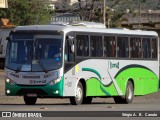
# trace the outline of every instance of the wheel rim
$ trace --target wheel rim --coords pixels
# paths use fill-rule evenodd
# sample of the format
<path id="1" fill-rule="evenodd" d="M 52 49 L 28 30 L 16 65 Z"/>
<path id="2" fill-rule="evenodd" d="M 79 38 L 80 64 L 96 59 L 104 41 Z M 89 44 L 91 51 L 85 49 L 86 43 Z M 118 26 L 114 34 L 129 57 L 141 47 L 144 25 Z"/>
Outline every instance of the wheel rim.
<path id="1" fill-rule="evenodd" d="M 79 102 L 81 100 L 82 96 L 82 90 L 78 85 L 76 92 L 76 98 Z"/>
<path id="2" fill-rule="evenodd" d="M 128 99 L 131 100 L 132 98 L 132 92 L 131 87 L 128 87 Z"/>

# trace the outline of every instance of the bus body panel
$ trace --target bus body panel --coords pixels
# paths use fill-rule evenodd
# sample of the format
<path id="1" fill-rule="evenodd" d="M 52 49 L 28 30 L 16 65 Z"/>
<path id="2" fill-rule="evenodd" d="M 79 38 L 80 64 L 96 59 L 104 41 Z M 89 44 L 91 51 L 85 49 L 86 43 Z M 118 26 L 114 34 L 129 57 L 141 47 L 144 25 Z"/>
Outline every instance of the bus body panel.
<path id="1" fill-rule="evenodd" d="M 86 60 L 77 64 L 65 74 L 66 81 L 69 81 L 65 84 L 69 84 L 75 86 L 75 87 L 69 89 L 74 90 L 75 90 L 76 85 L 78 80 L 76 78 L 80 79 L 81 78 L 85 79 L 86 81 L 86 89 L 87 96 L 110 96 L 125 95 L 126 87 L 127 83 L 129 80 L 133 80 L 134 88 L 134 94 L 137 95 L 144 95 L 158 91 L 158 85 L 159 81 L 158 76 L 158 67 L 157 69 L 158 63 L 155 61 L 151 61 L 127 60 L 129 61 L 123 60 L 107 60 L 89 59 L 91 60 Z M 70 92 L 66 93 L 65 91 L 64 96 L 70 96 L 71 94 Z"/>

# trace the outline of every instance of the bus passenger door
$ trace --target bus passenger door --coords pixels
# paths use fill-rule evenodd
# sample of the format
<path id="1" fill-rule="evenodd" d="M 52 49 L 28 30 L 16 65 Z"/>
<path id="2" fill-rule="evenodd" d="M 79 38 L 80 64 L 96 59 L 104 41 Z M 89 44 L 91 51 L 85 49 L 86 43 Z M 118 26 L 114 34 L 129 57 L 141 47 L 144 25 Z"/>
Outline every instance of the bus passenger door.
<path id="1" fill-rule="evenodd" d="M 65 46 L 64 61 L 64 66 L 65 64 L 64 69 L 64 96 L 74 96 L 75 94 L 74 90 L 76 85 L 76 78 L 74 73 L 75 59 L 74 44 L 74 37 L 67 35 L 69 36 L 66 36 Z"/>
<path id="2" fill-rule="evenodd" d="M 73 38 L 69 38 L 68 36 L 66 37 L 65 48 L 64 60 L 65 64 L 65 71 L 68 70 L 73 67 L 73 66 L 75 62 L 75 57 L 74 46 L 74 42 Z"/>

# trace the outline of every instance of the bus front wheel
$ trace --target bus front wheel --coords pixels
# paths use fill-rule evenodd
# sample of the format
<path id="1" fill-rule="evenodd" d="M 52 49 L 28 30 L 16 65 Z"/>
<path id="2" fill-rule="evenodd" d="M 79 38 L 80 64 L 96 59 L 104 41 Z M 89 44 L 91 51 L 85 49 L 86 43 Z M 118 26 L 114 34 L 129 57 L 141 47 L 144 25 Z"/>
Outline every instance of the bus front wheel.
<path id="1" fill-rule="evenodd" d="M 37 97 L 32 97 L 24 96 L 24 101 L 26 105 L 35 105 L 36 101 L 37 101 Z"/>
<path id="2" fill-rule="evenodd" d="M 70 99 L 70 103 L 73 105 L 78 105 L 82 104 L 82 103 L 84 96 L 83 86 L 81 82 L 79 82 L 76 89 L 76 93 L 75 97 L 71 97 Z"/>
<path id="3" fill-rule="evenodd" d="M 134 90 L 133 83 L 130 81 L 128 81 L 126 89 L 126 93 L 125 96 L 118 96 L 114 97 L 115 104 L 116 103 L 120 103 L 127 104 L 131 103 L 134 97 Z"/>

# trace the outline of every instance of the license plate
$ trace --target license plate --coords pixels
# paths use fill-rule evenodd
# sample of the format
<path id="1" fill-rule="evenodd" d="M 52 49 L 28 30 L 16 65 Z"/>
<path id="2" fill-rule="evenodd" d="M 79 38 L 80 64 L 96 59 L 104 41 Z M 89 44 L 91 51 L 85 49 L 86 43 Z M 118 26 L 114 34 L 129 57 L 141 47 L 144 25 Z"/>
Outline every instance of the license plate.
<path id="1" fill-rule="evenodd" d="M 27 94 L 28 97 L 37 97 L 37 94 Z"/>

